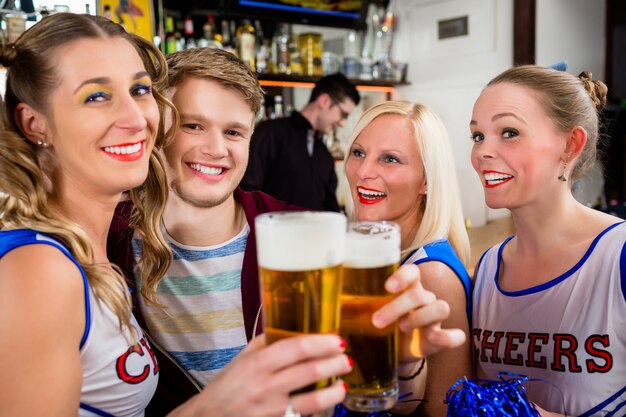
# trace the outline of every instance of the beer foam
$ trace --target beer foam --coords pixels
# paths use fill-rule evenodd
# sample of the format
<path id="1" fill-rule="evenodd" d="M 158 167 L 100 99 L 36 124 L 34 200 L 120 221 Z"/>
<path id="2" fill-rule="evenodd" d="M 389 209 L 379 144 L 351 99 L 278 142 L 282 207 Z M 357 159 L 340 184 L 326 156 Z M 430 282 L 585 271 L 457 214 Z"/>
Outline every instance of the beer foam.
<path id="1" fill-rule="evenodd" d="M 255 222 L 258 263 L 261 267 L 278 271 L 304 271 L 336 266 L 344 262 L 345 240 L 347 219 L 344 215 L 332 212 L 306 212 L 287 212 L 267 213 L 256 217 Z"/>
<path id="2" fill-rule="evenodd" d="M 352 268 L 375 268 L 394 264 L 400 262 L 400 234 L 399 227 L 392 226 L 376 233 L 360 233 L 355 230 L 355 224 L 351 222 L 346 238 L 346 250 L 344 266 Z M 370 222 L 361 222 L 356 225 L 363 224 L 367 226 L 374 224 Z"/>

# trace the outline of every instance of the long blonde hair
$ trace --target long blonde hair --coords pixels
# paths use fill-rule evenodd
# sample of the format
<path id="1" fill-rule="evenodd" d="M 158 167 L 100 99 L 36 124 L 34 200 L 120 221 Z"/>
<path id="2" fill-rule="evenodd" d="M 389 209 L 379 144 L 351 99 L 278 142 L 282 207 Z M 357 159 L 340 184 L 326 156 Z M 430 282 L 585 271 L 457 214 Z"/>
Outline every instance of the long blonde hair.
<path id="1" fill-rule="evenodd" d="M 420 210 L 422 217 L 419 229 L 408 248 L 403 251 L 405 255 L 426 244 L 442 238 L 447 238 L 464 265 L 468 266 L 470 251 L 468 235 L 464 225 L 457 177 L 447 132 L 442 122 L 436 114 L 426 106 L 422 104 L 416 104 L 406 101 L 388 101 L 372 107 L 363 114 L 357 123 L 350 140 L 350 146 L 373 120 L 382 115 L 389 114 L 394 114 L 406 117 L 411 123 L 413 127 L 415 143 L 422 160 L 427 187 L 427 193 L 422 200 Z"/>
<path id="2" fill-rule="evenodd" d="M 85 38 L 105 38 L 118 37 L 128 40 L 138 52 L 153 82 L 154 94 L 161 116 L 154 149 L 161 149 L 170 138 L 165 135 L 163 114 L 167 107 L 174 108 L 160 92 L 165 88 L 167 69 L 164 57 L 151 43 L 135 35 L 127 33 L 121 26 L 101 17 L 64 13 L 60 13 L 45 18 L 28 30 L 13 44 L 3 45 L 0 50 L 0 63 L 8 69 L 4 113 L 4 126 L 0 134 L 0 192 L 4 193 L 0 199 L 0 229 L 27 228 L 48 234 L 62 242 L 82 266 L 97 298 L 103 300 L 118 316 L 121 326 L 130 327 L 131 301 L 127 291 L 120 290 L 128 287 L 119 268 L 95 263 L 94 252 L 86 233 L 80 225 L 61 213 L 52 209 L 49 203 L 57 191 L 51 180 L 56 161 L 53 150 L 36 146 L 24 137 L 14 116 L 18 103 L 25 103 L 44 113 L 49 110 L 47 101 L 57 84 L 56 73 L 59 57 L 55 52 L 61 45 Z M 171 259 L 171 253 L 160 232 L 159 225 L 167 197 L 167 185 L 163 163 L 155 150 L 150 156 L 148 176 L 145 183 L 129 191 L 137 210 L 133 217 L 133 224 L 144 239 L 144 280 L 156 280 L 166 272 Z"/>

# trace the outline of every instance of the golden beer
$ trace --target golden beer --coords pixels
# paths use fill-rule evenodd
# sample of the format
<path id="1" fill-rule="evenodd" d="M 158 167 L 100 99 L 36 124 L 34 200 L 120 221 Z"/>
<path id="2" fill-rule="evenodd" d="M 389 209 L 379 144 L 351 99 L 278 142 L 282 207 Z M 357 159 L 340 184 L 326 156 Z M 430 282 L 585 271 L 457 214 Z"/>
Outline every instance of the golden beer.
<path id="1" fill-rule="evenodd" d="M 268 343 L 273 343 L 283 338 L 312 333 L 339 333 L 340 298 L 342 282 L 342 264 L 344 255 L 347 218 L 343 214 L 327 212 L 279 212 L 262 214 L 255 219 L 257 250 L 263 306 L 264 329 Z M 330 381 L 320 381 L 314 388 L 327 386 Z"/>
<path id="2" fill-rule="evenodd" d="M 264 328 L 268 343 L 272 343 L 283 338 L 309 333 L 338 333 L 339 319 L 341 272 L 340 265 L 311 271 L 275 271 L 260 267 L 260 271 L 262 286 L 262 295 L 265 317 Z"/>
<path id="3" fill-rule="evenodd" d="M 349 388 L 343 405 L 355 411 L 366 412 L 377 411 L 391 408 L 396 404 L 398 393 L 397 366 L 398 336 L 397 322 L 382 329 L 374 327 L 371 320 L 374 312 L 393 299 L 394 295 L 387 292 L 384 288 L 384 283 L 391 274 L 397 270 L 400 256 L 399 235 L 399 228 L 396 224 L 371 222 L 349 223 L 346 250 L 343 272 L 343 286 L 341 300 L 341 311 L 340 334 L 347 342 L 347 352 L 354 360 L 353 370 L 343 378 Z"/>

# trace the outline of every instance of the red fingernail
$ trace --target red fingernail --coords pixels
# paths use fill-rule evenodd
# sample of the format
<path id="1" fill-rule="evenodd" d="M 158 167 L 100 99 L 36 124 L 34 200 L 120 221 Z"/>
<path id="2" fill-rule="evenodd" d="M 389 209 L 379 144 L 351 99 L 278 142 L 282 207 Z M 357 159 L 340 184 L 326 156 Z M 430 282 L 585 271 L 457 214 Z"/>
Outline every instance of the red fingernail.
<path id="1" fill-rule="evenodd" d="M 349 366 L 352 368 L 354 364 L 354 360 L 349 356 L 347 356 L 348 362 L 349 362 Z"/>
<path id="2" fill-rule="evenodd" d="M 340 347 L 341 349 L 345 349 L 347 345 L 347 343 L 345 339 L 341 338 L 340 339 Z"/>
<path id="3" fill-rule="evenodd" d="M 348 386 L 346 382 L 344 381 L 342 381 L 344 390 L 346 393 L 348 390 Z"/>

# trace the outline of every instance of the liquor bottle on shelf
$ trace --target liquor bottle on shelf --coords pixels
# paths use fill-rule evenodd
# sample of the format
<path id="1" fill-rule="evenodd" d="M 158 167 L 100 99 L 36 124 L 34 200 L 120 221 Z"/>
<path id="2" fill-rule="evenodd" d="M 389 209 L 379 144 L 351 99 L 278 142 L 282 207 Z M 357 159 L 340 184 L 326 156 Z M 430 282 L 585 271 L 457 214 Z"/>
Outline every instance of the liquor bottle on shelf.
<path id="1" fill-rule="evenodd" d="M 263 30 L 261 23 L 257 18 L 255 21 L 254 19 L 255 39 L 255 50 L 258 52 L 262 46 L 264 42 L 265 38 Z"/>
<path id="2" fill-rule="evenodd" d="M 265 97 L 263 96 L 262 98 L 261 105 L 258 112 L 257 113 L 255 119 L 255 124 L 264 120 L 266 120 L 266 106 Z"/>
<path id="3" fill-rule="evenodd" d="M 175 49 L 176 51 L 180 51 L 185 49 L 185 39 L 183 35 L 185 31 L 185 24 L 183 20 L 177 19 L 178 20 L 174 20 L 175 31 L 174 35 L 175 39 L 175 45 L 176 45 Z"/>
<path id="4" fill-rule="evenodd" d="M 359 33 L 351 29 L 348 33 L 344 47 L 344 52 L 343 71 L 347 78 L 359 78 L 361 73 L 361 62 L 359 48 Z M 365 65 L 370 65 L 365 61 Z"/>
<path id="5" fill-rule="evenodd" d="M 260 74 L 267 73 L 271 71 L 269 63 L 271 52 L 270 54 L 271 46 L 269 40 L 264 40 L 261 46 L 256 52 L 256 71 Z"/>
<path id="6" fill-rule="evenodd" d="M 211 47 L 222 48 L 222 36 L 216 32 L 215 27 L 214 14 L 209 14 L 206 22 L 203 26 L 203 37 L 199 40 L 198 45 L 201 47 Z"/>
<path id="7" fill-rule="evenodd" d="M 238 39 L 236 35 L 237 28 L 237 24 L 235 20 L 231 20 L 229 23 L 229 30 L 231 41 L 231 45 L 234 50 L 236 55 L 239 53 L 239 43 Z"/>
<path id="8" fill-rule="evenodd" d="M 184 21 L 184 31 L 185 49 L 189 49 L 197 47 L 196 42 L 194 36 L 194 26 L 193 21 L 190 15 L 187 15 Z"/>
<path id="9" fill-rule="evenodd" d="M 216 47 L 223 49 L 223 37 L 220 31 L 217 30 L 217 25 L 215 22 L 215 17 L 211 14 L 210 13 L 208 20 L 208 22 L 212 32 L 212 38 L 214 43 Z"/>
<path id="10" fill-rule="evenodd" d="M 237 55 L 238 53 L 235 46 L 234 41 L 234 37 L 231 31 L 231 26 L 229 20 L 225 19 L 221 21 L 221 29 L 222 43 L 223 49 Z"/>
<path id="11" fill-rule="evenodd" d="M 298 38 L 299 37 L 290 32 L 289 39 L 289 51 L 290 73 L 293 75 L 302 75 L 303 71 L 302 60 L 298 43 Z"/>
<path id="12" fill-rule="evenodd" d="M 174 18 L 168 15 L 165 19 L 165 28 L 166 36 L 165 34 L 164 53 L 167 54 L 172 53 L 176 51 L 176 41 L 174 29 Z"/>
<path id="13" fill-rule="evenodd" d="M 382 53 L 380 57 L 380 73 L 382 79 L 389 80 L 394 80 L 394 64 L 391 56 L 394 33 L 394 29 L 396 25 L 396 18 L 392 12 L 388 11 L 385 15 L 382 28 L 383 33 L 382 42 Z"/>
<path id="14" fill-rule="evenodd" d="M 270 55 L 270 51 L 271 47 L 269 41 L 265 39 L 265 38 L 262 26 L 259 20 L 254 21 L 256 43 L 255 44 L 255 64 L 257 73 L 261 74 L 266 73 L 270 71 L 269 65 Z"/>
<path id="15" fill-rule="evenodd" d="M 273 73 L 284 74 L 291 74 L 290 62 L 289 39 L 289 26 L 285 23 L 279 23 L 275 35 L 272 40 L 272 47 L 271 70 Z"/>
<path id="16" fill-rule="evenodd" d="M 321 34 L 317 33 L 304 33 L 299 35 L 298 41 L 302 66 L 303 74 L 309 76 L 321 76 L 323 71 L 322 64 L 322 55 L 323 53 L 322 38 Z"/>
<path id="17" fill-rule="evenodd" d="M 236 35 L 238 47 L 238 53 L 239 57 L 252 71 L 256 71 L 255 62 L 255 45 L 256 41 L 255 30 L 249 19 L 244 19 L 236 31 Z"/>
<path id="18" fill-rule="evenodd" d="M 281 95 L 276 95 L 274 98 L 274 118 L 281 118 L 284 116 L 283 107 L 283 99 Z"/>

